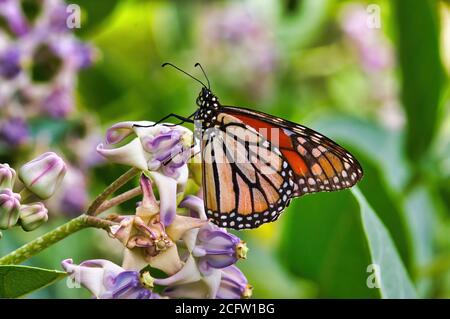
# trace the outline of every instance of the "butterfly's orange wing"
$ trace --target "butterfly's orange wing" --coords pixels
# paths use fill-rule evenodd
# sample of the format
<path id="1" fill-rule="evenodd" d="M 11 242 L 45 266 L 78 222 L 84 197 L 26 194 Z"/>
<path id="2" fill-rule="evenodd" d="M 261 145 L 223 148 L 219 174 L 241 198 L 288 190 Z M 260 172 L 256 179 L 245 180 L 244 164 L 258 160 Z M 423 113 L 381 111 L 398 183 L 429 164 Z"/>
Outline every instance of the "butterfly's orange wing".
<path id="1" fill-rule="evenodd" d="M 297 124 L 262 113 L 236 107 L 222 107 L 212 126 L 203 132 L 202 145 L 204 198 L 207 215 L 220 226 L 238 229 L 257 227 L 264 223 L 276 220 L 287 205 L 292 197 L 319 191 L 331 191 L 349 187 L 355 184 L 362 176 L 362 170 L 355 158 L 344 149 L 323 135 Z"/>
<path id="2" fill-rule="evenodd" d="M 363 176 L 363 172 L 361 166 L 354 156 L 342 147 L 327 137 L 313 130 L 298 124 L 260 112 L 241 108 L 229 107 L 225 107 L 224 112 L 231 115 L 257 130 L 263 134 L 267 131 L 266 137 L 274 146 L 279 148 L 281 152 L 295 173 L 298 186 L 297 196 L 307 193 L 322 191 L 332 191 L 351 187 L 357 183 Z"/>

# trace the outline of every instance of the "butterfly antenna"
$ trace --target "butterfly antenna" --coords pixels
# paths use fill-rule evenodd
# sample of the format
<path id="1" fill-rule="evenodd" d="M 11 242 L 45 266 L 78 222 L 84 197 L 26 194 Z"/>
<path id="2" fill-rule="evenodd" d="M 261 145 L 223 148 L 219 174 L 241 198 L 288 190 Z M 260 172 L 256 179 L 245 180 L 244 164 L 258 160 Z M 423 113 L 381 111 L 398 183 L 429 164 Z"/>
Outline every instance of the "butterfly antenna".
<path id="1" fill-rule="evenodd" d="M 195 66 L 196 68 L 197 66 L 200 67 L 207 81 L 208 85 L 208 89 L 210 90 L 210 82 L 205 71 L 200 63 L 196 63 Z"/>
<path id="2" fill-rule="evenodd" d="M 164 63 L 160 66 L 164 67 L 168 65 L 174 68 L 190 77 L 200 83 L 204 87 L 206 87 L 206 85 L 201 81 L 190 74 L 183 70 L 171 63 L 165 62 L 167 63 Z"/>

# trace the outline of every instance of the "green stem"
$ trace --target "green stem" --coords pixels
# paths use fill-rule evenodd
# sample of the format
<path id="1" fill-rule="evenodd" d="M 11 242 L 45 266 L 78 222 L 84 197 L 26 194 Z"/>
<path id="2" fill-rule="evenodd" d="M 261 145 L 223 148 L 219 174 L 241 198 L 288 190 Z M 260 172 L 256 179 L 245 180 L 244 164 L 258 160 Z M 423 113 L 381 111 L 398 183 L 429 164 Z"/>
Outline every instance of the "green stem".
<path id="1" fill-rule="evenodd" d="M 0 259 L 0 265 L 19 264 L 28 259 L 52 245 L 74 233 L 85 228 L 92 227 L 108 230 L 110 226 L 115 225 L 113 222 L 90 216 L 83 214 L 76 218 L 45 234 L 26 244 Z"/>
<path id="2" fill-rule="evenodd" d="M 128 182 L 131 179 L 137 175 L 140 171 L 136 168 L 132 168 L 126 172 L 117 179 L 110 185 L 99 195 L 97 197 L 92 203 L 88 209 L 86 215 L 95 215 L 97 210 L 108 197 L 118 189 Z"/>
<path id="3" fill-rule="evenodd" d="M 97 209 L 95 213 L 96 216 L 109 209 L 133 198 L 137 196 L 142 194 L 142 190 L 140 186 L 134 188 L 115 197 L 109 200 L 104 201 Z"/>

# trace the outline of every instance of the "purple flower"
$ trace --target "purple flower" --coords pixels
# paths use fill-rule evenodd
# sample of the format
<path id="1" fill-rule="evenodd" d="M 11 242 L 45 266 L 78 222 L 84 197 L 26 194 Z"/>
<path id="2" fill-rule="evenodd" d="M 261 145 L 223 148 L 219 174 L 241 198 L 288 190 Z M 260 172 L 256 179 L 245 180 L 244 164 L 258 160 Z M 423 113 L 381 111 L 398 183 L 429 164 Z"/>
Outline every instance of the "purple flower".
<path id="1" fill-rule="evenodd" d="M 67 115 L 71 113 L 74 103 L 73 90 L 68 87 L 61 86 L 59 87 L 54 87 L 47 97 L 43 100 L 43 105 L 47 113 L 51 116 L 55 118 L 63 118 L 67 117 Z"/>
<path id="2" fill-rule="evenodd" d="M 246 258 L 246 254 L 248 249 L 243 241 L 242 241 L 236 236 L 227 232 L 225 229 L 222 229 L 211 223 L 207 223 L 199 230 L 196 244 L 192 251 L 192 255 L 199 259 L 199 266 L 203 273 L 209 272 L 211 268 L 221 269 L 231 265 L 241 258 Z"/>
<path id="3" fill-rule="evenodd" d="M 74 90 L 79 70 L 91 65 L 97 56 L 96 52 L 92 46 L 77 39 L 71 30 L 67 29 L 66 22 L 68 15 L 65 2 L 61 0 L 50 0 L 34 1 L 34 9 L 38 12 L 32 20 L 28 21 L 21 0 L 0 0 L 0 20 L 5 21 L 10 32 L 6 32 L 4 26 L 0 27 L 0 77 L 1 81 L 0 98 L 0 116 L 3 120 L 0 124 L 0 139 L 10 147 L 16 147 L 29 142 L 28 136 L 27 121 L 37 116 L 48 115 L 55 118 L 66 118 L 75 107 Z"/>
<path id="4" fill-rule="evenodd" d="M 1 76 L 7 79 L 11 79 L 15 77 L 19 74 L 22 69 L 20 63 L 21 63 L 20 58 L 20 51 L 17 47 L 13 47 L 0 54 L 0 76 Z"/>
<path id="5" fill-rule="evenodd" d="M 217 298 L 219 295 L 219 290 L 221 298 L 240 298 L 248 295 L 252 292 L 247 289 L 248 282 L 240 271 L 230 267 L 240 258 L 246 258 L 247 248 L 245 244 L 239 238 L 208 222 L 204 213 L 204 207 L 203 202 L 200 198 L 193 196 L 189 196 L 180 203 L 180 207 L 189 209 L 190 215 L 194 218 L 198 218 L 204 221 L 204 225 L 186 231 L 183 235 L 182 238 L 189 254 L 183 266 L 179 271 L 168 277 L 163 279 L 158 278 L 154 280 L 155 284 L 166 286 L 162 293 L 165 296 L 176 298 Z"/>
<path id="6" fill-rule="evenodd" d="M 161 124 L 156 125 L 152 122 L 143 121 L 141 122 L 133 122 L 131 121 L 118 123 L 109 128 L 106 135 L 106 142 L 113 147 L 107 148 L 102 144 L 98 144 L 97 151 L 104 157 L 114 162 L 132 166 L 143 170 L 158 171 L 164 175 L 177 180 L 179 184 L 184 184 L 187 180 L 187 167 L 186 163 L 190 155 L 190 149 L 192 141 L 192 132 L 182 126 L 168 127 Z M 119 143 L 130 136 L 136 136 L 124 145 L 114 148 Z"/>
<path id="7" fill-rule="evenodd" d="M 230 299 L 251 298 L 253 286 L 249 285 L 246 277 L 234 264 L 228 267 L 221 270 L 221 279 L 219 288 L 217 292 L 216 299 Z"/>
<path id="8" fill-rule="evenodd" d="M 72 259 L 67 259 L 62 262 L 62 267 L 71 277 L 75 282 L 79 283 L 89 290 L 96 298 L 103 299 L 157 299 L 161 297 L 149 289 L 152 287 L 152 281 L 149 282 L 147 276 L 141 276 L 139 272 L 135 271 L 127 271 L 111 262 L 106 260 L 91 260 L 85 261 L 78 265 L 73 264 Z"/>
<path id="9" fill-rule="evenodd" d="M 7 229 L 15 225 L 19 219 L 20 205 L 20 195 L 16 193 L 13 193 L 11 189 L 4 189 L 0 191 L 0 229 Z"/>
<path id="10" fill-rule="evenodd" d="M 194 231 L 189 238 L 185 237 L 186 244 L 192 255 L 198 259 L 199 267 L 202 273 L 206 274 L 210 273 L 212 268 L 218 269 L 227 267 L 233 264 L 239 259 L 245 259 L 248 251 L 246 244 L 236 236 L 217 226 L 211 223 L 205 223 L 194 235 Z M 188 196 L 181 202 L 179 206 L 185 208 L 189 208 L 191 212 L 191 216 L 196 215 L 205 220 L 204 207 L 203 201 L 199 198 L 194 196 Z"/>
<path id="11" fill-rule="evenodd" d="M 45 10 L 46 9 L 48 17 L 48 21 L 47 21 L 49 29 L 56 32 L 61 33 L 65 32 L 69 30 L 67 26 L 67 19 L 69 16 L 66 5 L 62 2 L 55 1 L 51 2 L 52 1 L 47 1 Z"/>
<path id="12" fill-rule="evenodd" d="M 75 152 L 78 157 L 79 162 L 81 167 L 85 170 L 99 165 L 105 163 L 105 158 L 98 153 L 96 149 L 97 145 L 102 142 L 102 137 L 100 133 L 95 130 L 93 132 L 89 132 L 82 138 L 77 139 L 73 140 Z"/>
<path id="13" fill-rule="evenodd" d="M 98 55 L 96 50 L 89 44 L 68 37 L 56 42 L 52 43 L 52 49 L 56 55 L 63 59 L 66 63 L 70 69 L 75 69 L 75 70 L 87 68 L 87 67 L 91 66 L 96 59 Z"/>
<path id="14" fill-rule="evenodd" d="M 341 27 L 347 37 L 355 48 L 359 56 L 362 66 L 368 71 L 377 71 L 386 69 L 392 66 L 394 58 L 391 48 L 388 44 L 386 38 L 384 37 L 380 28 L 369 28 L 367 22 L 369 16 L 363 5 L 356 5 L 352 4 L 344 7 L 343 15 L 341 23 Z"/>
<path id="15" fill-rule="evenodd" d="M 276 44 L 273 38 L 270 23 L 267 19 L 262 19 L 258 10 L 249 10 L 247 5 L 242 2 L 235 2 L 222 5 L 208 6 L 205 10 L 200 29 L 199 46 L 206 55 L 201 58 L 210 65 L 218 67 L 224 79 L 228 79 L 231 85 L 239 84 L 240 88 L 258 97 L 269 94 L 274 83 L 273 75 L 279 64 L 279 55 Z M 238 52 L 243 54 L 236 54 Z"/>
<path id="16" fill-rule="evenodd" d="M 61 205 L 61 212 L 70 216 L 77 216 L 83 213 L 85 210 L 88 196 L 86 192 L 86 189 L 82 188 L 75 188 L 71 190 L 66 190 L 61 200 L 60 207 Z"/>
<path id="17" fill-rule="evenodd" d="M 96 59 L 98 54 L 97 53 L 93 48 L 91 45 L 81 42 L 76 42 L 75 44 L 74 42 L 73 55 L 74 63 L 78 68 L 83 69 L 87 68 L 93 64 Z"/>
<path id="18" fill-rule="evenodd" d="M 8 118 L 0 122 L 0 140 L 12 147 L 16 147 L 20 146 L 24 144 L 28 141 L 29 137 L 29 130 L 28 126 L 26 122 L 23 118 L 15 117 L 11 117 L 13 118 Z"/>
<path id="19" fill-rule="evenodd" d="M 252 293 L 252 287 L 242 272 L 236 266 L 232 265 L 222 269 L 215 269 L 205 276 L 199 270 L 193 257 L 191 255 L 187 260 L 183 268 L 175 274 L 169 277 L 162 279 L 155 278 L 153 283 L 166 287 L 161 294 L 171 298 L 204 298 L 233 299 L 250 298 Z"/>
<path id="20" fill-rule="evenodd" d="M 111 235 L 117 239 L 127 248 L 124 260 L 124 268 L 132 270 L 138 270 L 148 264 L 155 268 L 161 269 L 168 274 L 172 274 L 178 271 L 182 265 L 177 249 L 176 242 L 182 238 L 182 236 L 192 229 L 201 227 L 205 222 L 198 219 L 173 214 L 173 219 L 169 226 L 163 223 L 164 218 L 161 214 L 161 210 L 154 195 L 150 181 L 147 177 L 141 176 L 141 186 L 143 193 L 143 199 L 140 206 L 136 209 L 136 215 L 130 216 L 120 216 L 113 220 L 119 225 L 111 228 Z"/>
<path id="21" fill-rule="evenodd" d="M 141 277 L 139 272 L 135 271 L 124 271 L 111 280 L 106 287 L 107 290 L 102 297 L 104 299 L 160 299 L 159 295 L 146 288 L 142 283 L 140 279 Z"/>
<path id="22" fill-rule="evenodd" d="M 28 25 L 24 15 L 21 8 L 21 1 L 15 0 L 0 0 L 0 14 L 6 21 L 11 31 L 17 35 L 17 36 L 21 36 L 25 35 L 28 31 Z"/>
<path id="23" fill-rule="evenodd" d="M 207 220 L 207 217 L 204 210 L 204 201 L 200 198 L 196 196 L 190 195 L 188 195 L 180 202 L 179 207 L 182 208 L 187 208 L 189 209 L 189 213 L 191 217 L 198 218 L 203 220 Z"/>

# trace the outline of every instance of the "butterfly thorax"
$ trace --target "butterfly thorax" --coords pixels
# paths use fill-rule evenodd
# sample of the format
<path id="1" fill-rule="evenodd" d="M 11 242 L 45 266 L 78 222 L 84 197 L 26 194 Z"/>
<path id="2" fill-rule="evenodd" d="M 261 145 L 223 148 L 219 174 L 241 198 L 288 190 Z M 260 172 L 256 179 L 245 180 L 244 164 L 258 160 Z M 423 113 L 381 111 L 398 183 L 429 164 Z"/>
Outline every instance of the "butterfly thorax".
<path id="1" fill-rule="evenodd" d="M 205 129 L 211 127 L 216 120 L 217 112 L 221 107 L 218 98 L 207 88 L 203 87 L 196 101 L 199 108 L 195 116 L 195 120 L 198 120 L 202 122 L 202 128 Z"/>

